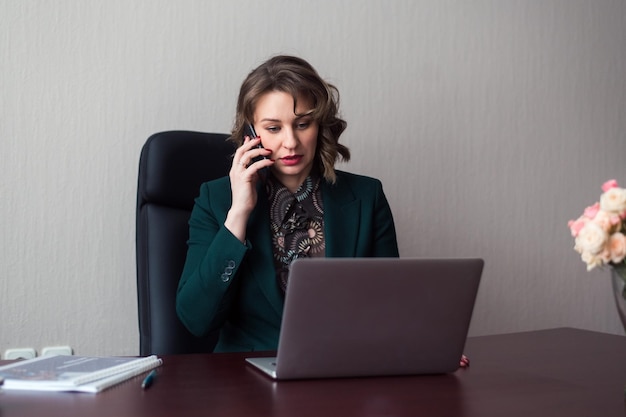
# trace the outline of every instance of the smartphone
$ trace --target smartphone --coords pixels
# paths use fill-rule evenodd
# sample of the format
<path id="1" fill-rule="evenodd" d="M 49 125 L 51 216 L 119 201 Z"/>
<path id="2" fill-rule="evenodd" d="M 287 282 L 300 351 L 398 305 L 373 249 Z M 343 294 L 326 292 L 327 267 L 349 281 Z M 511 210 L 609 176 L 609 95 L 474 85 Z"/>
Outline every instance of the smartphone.
<path id="1" fill-rule="evenodd" d="M 252 124 L 250 123 L 246 123 L 244 127 L 244 137 L 247 136 L 251 137 L 249 138 L 252 139 L 257 138 L 258 136 Z"/>
<path id="2" fill-rule="evenodd" d="M 248 136 L 252 139 L 259 137 L 258 136 L 252 124 L 251 123 L 247 123 L 244 127 L 244 136 Z M 260 160 L 267 159 L 263 156 L 259 156 L 254 158 L 253 157 L 252 163 L 256 162 Z M 263 148 L 262 144 L 260 142 L 257 148 Z"/>

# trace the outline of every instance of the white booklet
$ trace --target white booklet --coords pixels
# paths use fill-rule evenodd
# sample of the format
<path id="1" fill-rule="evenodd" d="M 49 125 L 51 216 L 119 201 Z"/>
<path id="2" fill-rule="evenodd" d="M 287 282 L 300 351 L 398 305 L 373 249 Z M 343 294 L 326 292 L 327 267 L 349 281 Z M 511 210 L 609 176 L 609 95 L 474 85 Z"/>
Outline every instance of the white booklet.
<path id="1" fill-rule="evenodd" d="M 0 367 L 0 379 L 5 379 L 1 389 L 9 390 L 13 389 L 47 391 L 71 391 L 96 393 L 161 365 L 163 360 L 154 355 L 146 357 L 95 357 L 58 355 L 60 356 L 49 356 L 20 361 Z"/>

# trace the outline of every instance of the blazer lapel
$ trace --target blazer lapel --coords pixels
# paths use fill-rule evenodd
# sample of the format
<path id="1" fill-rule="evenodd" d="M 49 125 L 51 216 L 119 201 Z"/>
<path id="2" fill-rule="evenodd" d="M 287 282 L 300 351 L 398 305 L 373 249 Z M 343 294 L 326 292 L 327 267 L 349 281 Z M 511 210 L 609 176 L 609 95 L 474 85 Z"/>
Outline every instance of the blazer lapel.
<path id="1" fill-rule="evenodd" d="M 258 265 L 258 270 L 254 270 L 250 271 L 254 278 L 257 282 L 268 301 L 279 316 L 282 316 L 284 301 L 284 297 L 277 284 L 276 279 L 264 279 L 264 277 L 275 277 L 275 269 L 273 261 L 273 249 L 270 229 L 269 210 L 269 205 L 265 191 L 264 183 L 260 182 L 257 186 L 257 205 L 251 214 L 248 223 L 248 232 L 256 244 L 250 254 L 250 265 Z"/>
<path id="2" fill-rule="evenodd" d="M 326 257 L 356 257 L 356 251 L 360 218 L 360 202 L 353 193 L 352 189 L 343 182 L 338 182 L 332 185 L 322 180 L 322 196 L 325 214 L 324 221 L 324 226 L 326 242 Z"/>
<path id="3" fill-rule="evenodd" d="M 355 257 L 356 253 L 360 220 L 360 200 L 356 198 L 352 189 L 343 182 L 330 184 L 322 180 L 322 196 L 324 204 L 324 227 L 326 242 L 325 257 Z M 257 206 L 251 214 L 248 224 L 248 233 L 255 245 L 249 255 L 250 259 L 249 265 L 258 265 L 257 269 L 250 272 L 270 304 L 277 314 L 282 315 L 284 304 L 284 297 L 275 280 L 262 279 L 264 277 L 275 276 L 275 270 L 273 262 L 273 253 L 269 220 L 269 205 L 264 185 L 261 181 L 257 186 L 258 195 Z"/>

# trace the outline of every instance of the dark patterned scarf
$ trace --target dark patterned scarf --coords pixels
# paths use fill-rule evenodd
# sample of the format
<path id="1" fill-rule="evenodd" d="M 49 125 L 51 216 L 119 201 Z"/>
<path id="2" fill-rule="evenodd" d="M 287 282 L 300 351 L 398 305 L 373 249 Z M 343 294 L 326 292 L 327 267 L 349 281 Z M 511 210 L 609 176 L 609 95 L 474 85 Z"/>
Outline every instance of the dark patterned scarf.
<path id="1" fill-rule="evenodd" d="M 272 234 L 274 259 L 278 284 L 284 293 L 287 285 L 290 264 L 294 260 L 301 257 L 323 257 L 325 250 L 324 223 L 323 216 L 324 211 L 321 196 L 319 176 L 313 175 L 308 176 L 298 190 L 293 194 L 272 175 L 269 175 L 266 184 L 267 193 L 270 205 L 270 221 Z"/>

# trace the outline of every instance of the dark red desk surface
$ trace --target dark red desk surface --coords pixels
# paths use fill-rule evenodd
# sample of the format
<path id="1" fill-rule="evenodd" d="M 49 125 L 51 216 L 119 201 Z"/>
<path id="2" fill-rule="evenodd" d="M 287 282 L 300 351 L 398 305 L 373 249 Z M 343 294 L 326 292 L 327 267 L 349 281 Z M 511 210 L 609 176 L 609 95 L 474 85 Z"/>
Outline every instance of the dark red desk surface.
<path id="1" fill-rule="evenodd" d="M 6 391 L 0 392 L 0 417 L 27 416 L 118 416 L 247 416 L 329 417 L 334 416 L 495 416 L 502 417 L 530 416 L 599 417 L 626 416 L 624 389 L 626 384 L 626 337 L 566 328 L 560 329 L 468 338 L 466 352 L 471 360 L 471 368 L 448 375 L 274 382 L 245 364 L 244 358 L 251 354 L 217 354 L 166 356 L 154 385 L 147 391 L 140 390 L 141 377 L 137 377 L 99 394 L 59 393 L 45 393 Z"/>

